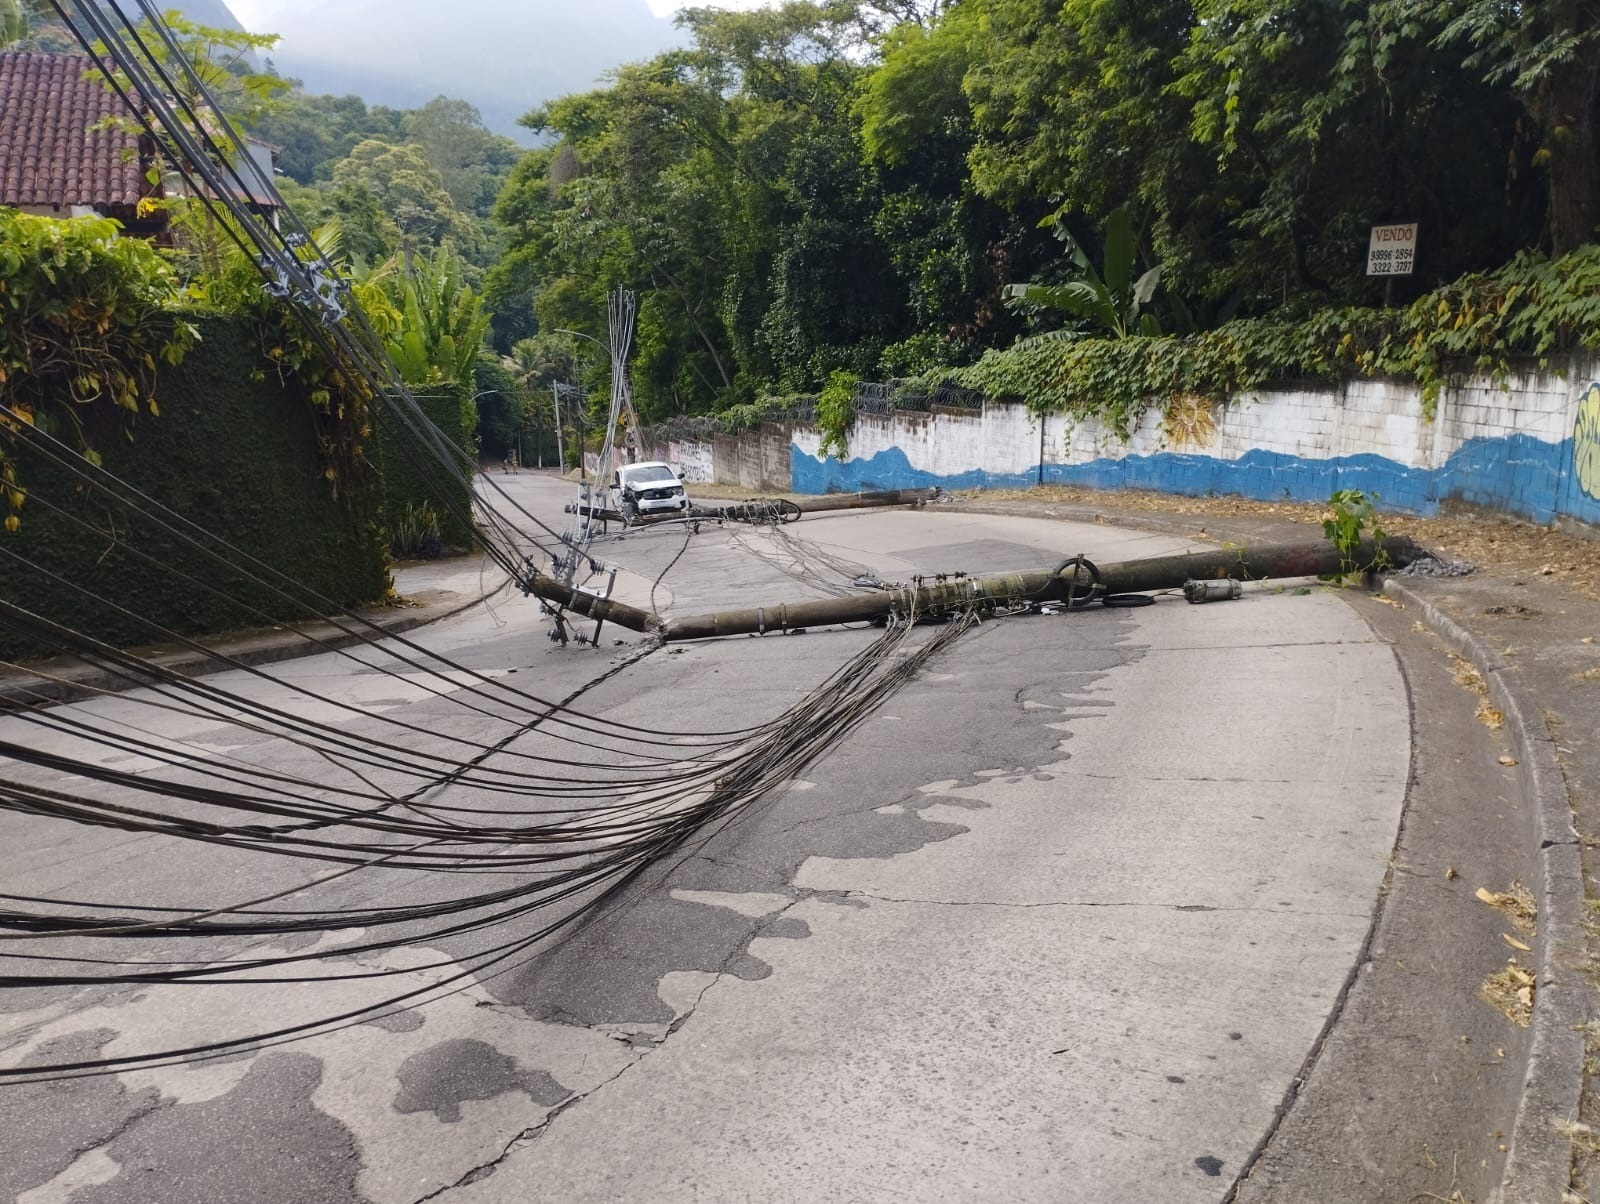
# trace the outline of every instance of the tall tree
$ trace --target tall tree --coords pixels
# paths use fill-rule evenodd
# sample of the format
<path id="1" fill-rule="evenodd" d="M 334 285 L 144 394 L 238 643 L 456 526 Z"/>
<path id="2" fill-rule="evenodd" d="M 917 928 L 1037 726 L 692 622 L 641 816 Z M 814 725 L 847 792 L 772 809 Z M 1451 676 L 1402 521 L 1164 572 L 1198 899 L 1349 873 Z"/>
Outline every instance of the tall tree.
<path id="1" fill-rule="evenodd" d="M 280 148 L 276 165 L 281 172 L 304 184 L 330 179 L 334 165 L 349 154 L 357 144 L 370 138 L 394 144 L 405 141 L 404 112 L 384 106 L 368 106 L 358 97 L 308 94 L 294 81 L 287 81 L 290 89 L 273 109 L 252 122 L 251 129 L 255 135 Z"/>
<path id="2" fill-rule="evenodd" d="M 1596 121 L 1600 114 L 1600 4 L 1593 0 L 1469 0 L 1465 5 L 1447 0 L 1437 11 L 1453 18 L 1436 39 L 1441 44 L 1471 47 L 1466 65 L 1483 71 L 1485 82 L 1508 86 L 1540 132 L 1536 160 L 1545 170 L 1548 180 L 1547 230 L 1555 252 L 1565 253 L 1594 238 L 1600 213 L 1600 145 L 1596 137 Z"/>
<path id="3" fill-rule="evenodd" d="M 929 23 L 907 19 L 878 40 L 879 61 L 861 82 L 854 105 L 865 157 L 880 173 L 883 195 L 873 227 L 886 244 L 919 331 L 912 337 L 923 350 L 891 351 L 887 374 L 919 371 L 933 354 L 949 364 L 986 341 L 1019 327 L 1000 302 L 1002 281 L 1032 272 L 1041 262 L 1050 242 L 1027 220 L 1019 221 L 975 188 L 967 164 L 978 137 L 964 81 L 983 52 L 985 29 L 977 6 L 966 4 Z"/>
<path id="4" fill-rule="evenodd" d="M 402 250 L 414 252 L 429 247 L 450 246 L 469 258 L 482 250 L 482 238 L 471 218 L 456 207 L 437 172 L 421 147 L 409 144 L 394 145 L 370 139 L 358 144 L 334 169 L 332 183 L 338 187 L 362 187 L 372 195 L 400 232 Z"/>
<path id="5" fill-rule="evenodd" d="M 421 146 L 440 175 L 457 208 L 486 218 L 495 196 L 521 151 L 511 139 L 492 133 L 484 125 L 479 110 L 467 101 L 439 96 L 405 115 L 403 123 L 407 140 Z"/>

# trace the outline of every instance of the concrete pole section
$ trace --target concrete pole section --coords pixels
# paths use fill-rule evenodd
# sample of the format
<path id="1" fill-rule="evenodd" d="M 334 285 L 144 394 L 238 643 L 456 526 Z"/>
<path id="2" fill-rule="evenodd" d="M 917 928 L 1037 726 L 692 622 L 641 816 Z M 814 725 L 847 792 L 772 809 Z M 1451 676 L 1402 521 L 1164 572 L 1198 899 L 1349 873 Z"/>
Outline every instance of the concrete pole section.
<path id="1" fill-rule="evenodd" d="M 847 510 L 920 505 L 938 497 L 942 491 L 937 487 L 818 496 L 780 504 L 791 506 L 795 517 L 806 514 Z M 713 521 L 727 520 L 759 522 L 769 520 L 778 504 L 768 500 L 756 500 L 720 506 L 694 505 L 689 514 L 689 518 Z M 580 502 L 566 508 L 569 513 L 602 518 L 611 521 L 622 521 L 624 515 L 611 508 L 586 506 Z M 641 516 L 644 523 L 651 522 L 651 516 Z"/>
<path id="2" fill-rule="evenodd" d="M 525 590 L 582 615 L 643 632 L 657 632 L 666 643 L 752 633 L 782 632 L 802 628 L 931 614 L 970 607 L 995 607 L 1050 600 L 1086 604 L 1105 594 L 1136 593 L 1179 588 L 1188 580 L 1298 578 L 1356 571 L 1381 562 L 1399 569 L 1420 556 L 1418 547 L 1405 537 L 1390 537 L 1377 546 L 1370 540 L 1343 551 L 1328 542 L 1210 550 L 1096 566 L 1082 558 L 1070 558 L 1055 568 L 981 577 L 962 577 L 840 598 L 815 599 L 664 620 L 656 614 L 576 590 L 536 571 L 524 582 Z"/>
<path id="3" fill-rule="evenodd" d="M 831 494 L 799 499 L 796 504 L 802 513 L 816 513 L 883 506 L 916 505 L 937 498 L 941 492 L 939 486 L 909 489 L 876 491 L 851 494 Z"/>

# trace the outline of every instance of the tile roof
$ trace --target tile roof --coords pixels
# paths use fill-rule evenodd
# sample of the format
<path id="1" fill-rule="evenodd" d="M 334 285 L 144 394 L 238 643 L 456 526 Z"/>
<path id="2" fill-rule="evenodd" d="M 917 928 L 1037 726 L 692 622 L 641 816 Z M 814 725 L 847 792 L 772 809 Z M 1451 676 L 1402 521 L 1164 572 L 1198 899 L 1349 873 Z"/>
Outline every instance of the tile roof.
<path id="1" fill-rule="evenodd" d="M 100 84 L 83 78 L 92 61 L 81 55 L 28 52 L 0 53 L 0 204 L 15 206 L 54 206 L 89 205 L 132 209 L 147 191 L 137 135 L 117 130 L 89 132 L 89 127 L 109 114 L 127 112 L 120 100 Z"/>

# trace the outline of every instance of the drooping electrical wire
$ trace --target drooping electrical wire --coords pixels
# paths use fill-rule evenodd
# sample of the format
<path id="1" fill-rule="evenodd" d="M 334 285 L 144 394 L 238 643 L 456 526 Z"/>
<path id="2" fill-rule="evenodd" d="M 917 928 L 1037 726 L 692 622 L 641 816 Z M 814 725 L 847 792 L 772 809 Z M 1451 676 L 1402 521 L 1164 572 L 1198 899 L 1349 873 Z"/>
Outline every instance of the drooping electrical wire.
<path id="1" fill-rule="evenodd" d="M 333 1015 L 173 1048 L 103 1058 L 27 1063 L 26 1041 L 0 1055 L 0 1080 L 28 1080 L 167 1064 L 295 1039 L 439 996 L 519 964 L 655 864 L 732 823 L 843 736 L 976 621 L 968 614 L 920 641 L 912 614 L 901 616 L 782 715 L 735 730 L 673 733 L 585 713 L 582 697 L 656 650 L 648 643 L 557 700 L 546 700 L 376 624 L 222 540 L 38 429 L 23 427 L 25 448 L 219 573 L 214 581 L 106 532 L 153 573 L 168 572 L 174 588 L 206 590 L 265 617 L 234 581 L 358 639 L 354 649 L 331 649 L 357 673 L 389 675 L 451 721 L 376 710 L 214 652 L 4 547 L 8 570 L 44 574 L 54 587 L 215 658 L 237 681 L 187 677 L 2 599 L 0 626 L 94 664 L 137 691 L 121 697 L 186 735 L 84 708 L 38 709 L 0 720 L 0 819 L 155 837 L 186 856 L 240 858 L 287 881 L 227 902 L 199 898 L 182 907 L 135 898 L 72 899 L 0 893 L 0 988 L 210 985 L 248 990 L 274 985 L 433 975 L 427 982 Z M 537 557 L 569 576 L 598 571 L 592 513 L 558 533 L 497 483 L 477 476 L 470 455 L 429 423 L 332 264 L 285 206 L 275 226 L 245 202 L 270 184 L 239 172 L 244 145 L 147 0 L 137 0 L 146 22 L 94 0 L 51 1 L 107 75 L 198 202 L 210 206 L 315 344 L 364 384 L 394 427 L 408 459 L 457 517 L 475 523 L 489 556 L 516 580 Z M 611 299 L 612 398 L 599 464 L 609 465 L 629 399 L 626 368 L 634 324 L 633 296 L 620 292 Z M 266 951 L 259 942 L 309 934 L 340 937 L 301 949 Z M 214 729 L 268 742 L 249 755 L 204 736 Z M 827 556 L 790 544 L 799 571 L 829 565 Z M 371 962 L 401 949 L 432 951 L 398 966 Z M 651 585 L 652 593 L 689 550 L 689 537 Z M 290 625 L 315 650 L 322 637 Z M 474 513 L 461 512 L 460 497 L 475 496 Z"/>

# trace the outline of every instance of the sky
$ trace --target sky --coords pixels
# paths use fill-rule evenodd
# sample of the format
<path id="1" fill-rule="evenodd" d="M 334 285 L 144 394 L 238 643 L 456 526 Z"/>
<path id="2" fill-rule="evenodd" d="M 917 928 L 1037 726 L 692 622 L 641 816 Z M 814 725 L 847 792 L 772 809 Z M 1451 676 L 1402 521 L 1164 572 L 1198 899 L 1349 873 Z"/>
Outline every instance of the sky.
<path id="1" fill-rule="evenodd" d="M 747 10 L 770 5 L 776 0 L 696 0 L 697 6 Z M 669 17 L 679 9 L 686 6 L 680 0 L 647 0 L 649 7 L 656 17 Z"/>
<path id="2" fill-rule="evenodd" d="M 625 63 L 644 60 L 685 40 L 670 18 L 684 0 L 448 0 L 263 0 L 227 0 L 229 9 L 251 32 L 279 34 L 282 40 L 269 57 L 281 74 L 301 79 L 310 92 L 356 93 L 371 103 L 413 108 L 440 94 L 464 99 L 478 106 L 490 128 L 528 142 L 532 136 L 515 124 L 517 117 L 547 100 L 597 86 L 607 71 Z M 773 0 L 699 0 L 719 7 L 751 9 Z"/>

